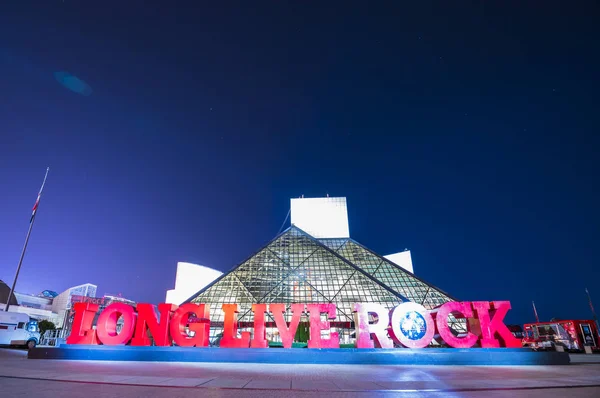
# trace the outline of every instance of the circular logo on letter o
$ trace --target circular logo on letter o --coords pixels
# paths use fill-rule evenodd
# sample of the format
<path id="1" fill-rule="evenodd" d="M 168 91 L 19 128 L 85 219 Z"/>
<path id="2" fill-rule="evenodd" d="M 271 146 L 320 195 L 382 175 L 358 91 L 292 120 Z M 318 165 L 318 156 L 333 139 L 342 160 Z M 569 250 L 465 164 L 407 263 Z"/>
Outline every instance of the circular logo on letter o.
<path id="1" fill-rule="evenodd" d="M 394 340 L 406 347 L 411 348 L 422 348 L 429 345 L 434 335 L 435 331 L 434 323 L 432 317 L 422 305 L 411 302 L 406 302 L 396 306 L 392 313 L 391 322 L 392 332 Z"/>

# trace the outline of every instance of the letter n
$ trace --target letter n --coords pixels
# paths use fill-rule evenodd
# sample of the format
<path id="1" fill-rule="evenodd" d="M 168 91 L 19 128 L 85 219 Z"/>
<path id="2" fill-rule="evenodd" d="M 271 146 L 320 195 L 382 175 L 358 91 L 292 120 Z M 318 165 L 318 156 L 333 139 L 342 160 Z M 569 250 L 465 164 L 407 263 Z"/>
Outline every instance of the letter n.
<path id="1" fill-rule="evenodd" d="M 134 337 L 131 341 L 131 346 L 150 346 L 151 342 L 148 333 L 148 329 L 154 340 L 154 345 L 159 346 L 171 346 L 171 341 L 169 338 L 169 322 L 171 317 L 171 313 L 177 309 L 177 306 L 170 304 L 160 304 L 158 308 L 160 315 L 160 321 L 155 311 L 156 307 L 151 304 L 139 303 L 136 307 L 138 314 Z"/>

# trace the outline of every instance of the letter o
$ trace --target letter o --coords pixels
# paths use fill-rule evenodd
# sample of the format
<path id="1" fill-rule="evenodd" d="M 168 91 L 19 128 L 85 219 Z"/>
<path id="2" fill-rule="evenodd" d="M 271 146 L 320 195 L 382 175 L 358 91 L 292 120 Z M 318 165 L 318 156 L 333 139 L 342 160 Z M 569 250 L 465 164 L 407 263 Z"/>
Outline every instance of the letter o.
<path id="1" fill-rule="evenodd" d="M 409 348 L 422 348 L 428 346 L 432 340 L 435 333 L 434 321 L 429 313 L 422 305 L 412 302 L 404 302 L 394 308 L 391 317 L 391 334 L 395 342 Z"/>
<path id="2" fill-rule="evenodd" d="M 105 308 L 98 318 L 97 325 L 97 335 L 98 339 L 102 344 L 109 345 L 125 345 L 130 341 L 133 335 L 136 321 L 136 315 L 132 306 L 122 303 L 113 303 Z M 116 329 L 118 320 L 121 316 L 123 319 L 123 326 L 119 334 Z"/>

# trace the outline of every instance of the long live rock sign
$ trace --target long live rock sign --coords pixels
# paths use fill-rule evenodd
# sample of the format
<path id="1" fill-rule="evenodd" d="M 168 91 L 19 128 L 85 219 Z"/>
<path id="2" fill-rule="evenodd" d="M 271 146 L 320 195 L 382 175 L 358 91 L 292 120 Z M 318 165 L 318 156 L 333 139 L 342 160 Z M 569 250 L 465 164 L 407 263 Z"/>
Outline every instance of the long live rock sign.
<path id="1" fill-rule="evenodd" d="M 448 302 L 437 308 L 428 311 L 422 305 L 410 302 L 402 303 L 389 312 L 382 305 L 374 303 L 355 303 L 356 348 L 393 348 L 395 343 L 408 348 L 422 348 L 428 346 L 434 339 L 455 348 L 469 348 L 477 345 L 483 348 L 507 347 L 512 348 L 521 347 L 521 342 L 514 337 L 502 321 L 510 307 L 509 301 L 477 301 L 473 302 Z M 158 306 L 159 318 L 154 305 L 141 303 L 134 307 L 121 303 L 111 304 L 99 315 L 96 330 L 91 326 L 99 305 L 90 303 L 75 303 L 74 308 L 76 313 L 71 334 L 66 344 L 114 345 L 151 346 L 152 342 L 147 334 L 149 330 L 156 346 L 204 347 L 209 345 L 210 320 L 208 307 L 204 304 L 187 303 L 182 305 L 162 304 Z M 291 304 L 292 318 L 289 324 L 284 319 L 286 304 L 253 304 L 254 320 L 254 334 L 244 330 L 238 338 L 237 322 L 238 304 L 223 304 L 224 320 L 224 333 L 219 347 L 236 348 L 267 348 L 265 321 L 265 313 L 271 312 L 285 348 L 291 348 L 302 313 L 308 312 L 310 324 L 310 337 L 307 348 L 339 348 L 339 338 L 337 332 L 330 331 L 330 323 L 321 319 L 323 313 L 330 321 L 336 318 L 336 307 L 334 303 L 314 304 Z M 455 336 L 448 324 L 449 315 L 467 320 L 468 330 L 467 334 Z M 124 319 L 121 331 L 117 333 L 117 320 Z M 321 331 L 329 331 L 329 338 L 323 338 Z M 186 332 L 186 328 L 194 332 L 192 336 Z M 370 315 L 375 322 L 369 321 Z"/>

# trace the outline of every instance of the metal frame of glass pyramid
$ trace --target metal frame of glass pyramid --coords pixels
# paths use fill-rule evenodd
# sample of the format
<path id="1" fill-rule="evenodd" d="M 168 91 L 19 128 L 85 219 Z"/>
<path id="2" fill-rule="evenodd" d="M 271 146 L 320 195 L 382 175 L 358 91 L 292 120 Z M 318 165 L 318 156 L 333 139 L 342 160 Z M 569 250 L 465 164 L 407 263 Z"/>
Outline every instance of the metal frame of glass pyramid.
<path id="1" fill-rule="evenodd" d="M 223 329 L 223 320 L 222 304 L 237 303 L 239 308 L 238 331 L 252 331 L 253 322 L 252 303 L 285 303 L 289 305 L 296 303 L 336 303 L 337 317 L 331 324 L 332 329 L 339 333 L 341 343 L 353 344 L 354 334 L 353 303 L 376 302 L 390 309 L 403 302 L 410 301 L 421 304 L 429 310 L 447 302 L 456 300 L 443 291 L 419 278 L 383 257 L 376 254 L 350 238 L 336 239 L 318 239 L 292 225 L 249 258 L 220 277 L 185 301 L 210 305 L 211 330 L 210 335 L 211 344 L 217 344 Z M 278 341 L 277 330 L 271 317 L 267 314 L 267 338 L 271 341 Z M 458 331 L 464 330 L 464 324 L 451 319 L 453 328 Z M 287 311 L 286 320 L 291 321 L 291 312 Z"/>

